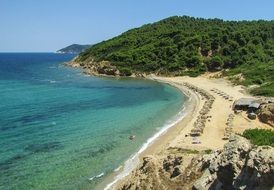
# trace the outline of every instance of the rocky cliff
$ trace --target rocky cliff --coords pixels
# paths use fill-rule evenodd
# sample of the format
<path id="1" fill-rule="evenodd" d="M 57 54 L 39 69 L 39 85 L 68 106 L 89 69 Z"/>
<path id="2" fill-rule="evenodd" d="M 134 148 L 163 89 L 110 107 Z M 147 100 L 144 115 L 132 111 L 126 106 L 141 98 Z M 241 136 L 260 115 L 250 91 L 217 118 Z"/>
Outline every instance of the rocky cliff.
<path id="1" fill-rule="evenodd" d="M 150 156 L 144 158 L 142 163 L 139 168 L 132 172 L 117 188 L 120 190 L 135 190 L 139 189 L 152 190 L 163 190 L 167 189 L 182 190 L 192 189 L 199 190 L 204 190 L 209 189 L 216 190 L 257 189 L 267 190 L 274 188 L 274 148 L 267 146 L 254 146 L 246 139 L 237 135 L 233 135 L 225 146 L 223 150 L 218 151 L 208 154 L 201 152 L 197 154 L 190 153 L 186 154 L 179 153 L 180 151 L 175 154 L 169 154 L 165 157 Z"/>
<path id="2" fill-rule="evenodd" d="M 79 67 L 84 69 L 84 73 L 85 73 L 92 76 L 125 76 L 130 77 L 128 76 L 135 77 L 146 77 L 146 73 L 136 72 L 131 71 L 130 69 L 121 67 L 119 69 L 118 67 L 113 65 L 108 61 L 96 61 L 92 58 L 90 58 L 84 61 L 80 61 L 79 59 L 79 55 L 65 65 L 73 67 Z"/>
<path id="3" fill-rule="evenodd" d="M 242 137 L 236 135 L 231 137 L 228 143 L 224 146 L 224 150 L 218 154 L 205 155 L 196 161 L 202 166 L 198 169 L 202 169 L 204 171 L 203 176 L 198 180 L 194 183 L 193 189 L 199 190 L 212 189 L 220 190 L 247 189 L 271 189 L 274 185 L 274 148 L 267 146 L 262 146 L 256 147 L 251 145 L 249 141 Z"/>
<path id="4" fill-rule="evenodd" d="M 66 64 L 69 66 L 75 67 L 79 67 L 83 68 L 85 73 L 91 75 L 97 76 L 98 75 L 103 75 L 118 76 L 120 75 L 120 71 L 114 66 L 113 66 L 107 61 L 96 62 L 92 59 L 91 59 L 86 62 L 81 62 L 77 60 L 79 58 L 77 57 L 71 61 Z"/>

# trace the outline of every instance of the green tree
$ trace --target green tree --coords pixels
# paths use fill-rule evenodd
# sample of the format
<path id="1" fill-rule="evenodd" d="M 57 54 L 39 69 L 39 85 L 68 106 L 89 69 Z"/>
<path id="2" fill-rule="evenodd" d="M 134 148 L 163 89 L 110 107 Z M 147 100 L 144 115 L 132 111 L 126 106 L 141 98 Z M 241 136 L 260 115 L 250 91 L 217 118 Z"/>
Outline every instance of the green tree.
<path id="1" fill-rule="evenodd" d="M 218 71 L 222 69 L 223 67 L 223 61 L 221 57 L 217 56 L 216 56 L 212 58 L 209 62 L 207 66 L 208 70 L 211 71 Z"/>
<path id="2" fill-rule="evenodd" d="M 181 16 L 167 18 L 155 23 L 145 25 L 141 27 L 129 30 L 114 38 L 95 44 L 79 55 L 77 59 L 81 64 L 81 66 L 89 66 L 95 62 L 107 60 L 113 65 L 119 68 L 126 68 L 125 73 L 129 70 L 133 72 L 159 72 L 167 74 L 176 74 L 180 73 L 193 76 L 196 76 L 206 71 L 216 71 L 225 68 L 224 74 L 233 76 L 241 73 L 245 80 L 241 83 L 245 85 L 255 84 L 259 84 L 263 86 L 259 90 L 272 94 L 273 90 L 267 90 L 274 86 L 265 84 L 272 84 L 274 79 L 274 71 L 270 68 L 274 67 L 274 35 L 273 31 L 274 21 L 225 21 L 218 19 L 205 19 Z"/>
<path id="3" fill-rule="evenodd" d="M 186 58 L 186 66 L 191 68 L 198 67 L 200 66 L 202 61 L 200 56 L 196 55 L 192 55 Z"/>

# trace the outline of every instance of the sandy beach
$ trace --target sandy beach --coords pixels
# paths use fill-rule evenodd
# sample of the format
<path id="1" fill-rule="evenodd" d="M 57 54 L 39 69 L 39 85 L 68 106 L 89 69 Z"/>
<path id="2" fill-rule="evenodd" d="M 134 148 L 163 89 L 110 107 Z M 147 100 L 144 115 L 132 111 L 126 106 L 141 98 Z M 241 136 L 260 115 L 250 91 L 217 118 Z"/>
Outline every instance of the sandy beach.
<path id="1" fill-rule="evenodd" d="M 192 78 L 188 77 L 178 77 L 170 78 L 156 77 L 156 80 L 160 80 L 169 82 L 170 84 L 174 83 L 179 84 L 188 83 L 197 87 L 204 90 L 215 98 L 213 105 L 208 114 L 211 118 L 205 123 L 205 127 L 203 133 L 199 138 L 202 144 L 197 144 L 193 145 L 190 137 L 186 138 L 185 135 L 189 134 L 198 115 L 198 110 L 200 110 L 205 101 L 203 97 L 199 94 L 195 93 L 196 98 L 198 99 L 197 106 L 197 111 L 193 113 L 194 117 L 175 138 L 172 142 L 170 142 L 169 146 L 184 147 L 188 147 L 194 149 L 221 149 L 227 141 L 223 139 L 227 120 L 230 114 L 232 114 L 235 116 L 232 122 L 233 128 L 233 132 L 240 133 L 247 129 L 252 128 L 265 128 L 272 129 L 269 125 L 262 123 L 257 119 L 253 120 L 249 120 L 245 112 L 237 114 L 233 114 L 232 106 L 235 100 L 242 98 L 253 97 L 246 93 L 243 87 L 239 86 L 234 86 L 228 81 L 224 79 L 210 79 L 203 77 Z M 214 88 L 225 93 L 230 95 L 234 99 L 231 101 L 227 100 L 218 94 L 212 91 Z M 181 123 L 177 124 L 183 127 Z"/>
<path id="2" fill-rule="evenodd" d="M 148 78 L 162 82 L 167 83 L 178 88 L 190 98 L 186 105 L 185 115 L 182 119 L 167 131 L 161 135 L 142 152 L 139 156 L 139 160 L 141 160 L 145 157 L 149 156 L 160 157 L 166 157 L 170 152 L 170 150 L 175 150 L 182 149 L 202 151 L 211 150 L 217 150 L 222 149 L 224 145 L 228 140 L 223 140 L 227 126 L 227 121 L 229 115 L 233 115 L 233 119 L 231 122 L 233 133 L 240 133 L 249 128 L 257 128 L 272 129 L 269 125 L 260 122 L 258 119 L 254 120 L 249 120 L 245 112 L 237 114 L 237 115 L 233 113 L 232 106 L 235 100 L 245 97 L 253 97 L 246 93 L 243 87 L 239 86 L 234 86 L 228 81 L 224 79 L 212 79 L 205 77 L 198 77 L 194 78 L 188 77 L 161 77 L 151 76 Z M 189 135 L 199 117 L 201 117 L 201 111 L 208 99 L 202 94 L 188 87 L 188 86 L 192 86 L 202 91 L 214 99 L 211 107 L 206 115 L 203 132 L 195 141 L 199 142 L 193 142 L 193 138 Z M 135 177 L 131 174 L 119 180 L 112 186 L 108 189 L 120 189 L 122 184 L 126 181 Z M 229 95 L 231 100 L 226 99 L 222 96 L 214 91 L 212 90 L 215 89 Z M 111 176 L 112 179 L 115 176 Z"/>

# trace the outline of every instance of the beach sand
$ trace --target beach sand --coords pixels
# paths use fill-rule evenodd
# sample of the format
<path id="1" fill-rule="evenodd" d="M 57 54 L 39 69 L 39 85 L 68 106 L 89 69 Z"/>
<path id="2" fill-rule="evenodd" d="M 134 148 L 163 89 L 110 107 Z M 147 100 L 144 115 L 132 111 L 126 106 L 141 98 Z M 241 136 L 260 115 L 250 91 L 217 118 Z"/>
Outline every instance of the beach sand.
<path id="1" fill-rule="evenodd" d="M 190 131 L 193 127 L 193 122 L 197 119 L 198 113 L 196 112 L 193 114 L 195 115 L 191 121 L 187 123 L 183 130 L 180 131 L 169 144 L 169 146 L 184 147 L 189 147 L 193 149 L 211 149 L 213 150 L 222 149 L 224 144 L 228 141 L 223 139 L 227 121 L 229 114 L 233 114 L 232 106 L 235 100 L 246 97 L 252 97 L 251 95 L 247 94 L 242 86 L 234 86 L 228 81 L 224 79 L 210 79 L 203 77 L 189 78 L 191 77 L 177 77 L 169 78 L 159 77 L 155 77 L 156 80 L 166 81 L 170 83 L 182 84 L 186 82 L 199 88 L 204 90 L 215 98 L 212 108 L 209 112 L 208 115 L 212 116 L 209 121 L 206 122 L 203 134 L 199 138 L 202 144 L 197 144 L 193 145 L 190 137 L 185 137 L 186 134 L 190 133 Z M 232 122 L 233 126 L 233 132 L 240 133 L 247 129 L 252 128 L 263 128 L 272 129 L 269 125 L 262 123 L 257 119 L 253 120 L 248 119 L 245 112 L 238 113 L 240 114 L 235 114 L 235 118 Z M 211 91 L 213 88 L 217 89 L 233 97 L 233 101 L 226 100 L 221 96 Z M 198 96 L 198 108 L 199 110 L 204 102 L 202 97 L 198 94 L 195 95 Z M 181 126 L 181 123 L 177 124 Z"/>
<path id="2" fill-rule="evenodd" d="M 189 96 L 189 100 L 186 105 L 186 116 L 176 124 L 150 144 L 139 156 L 139 160 L 148 155 L 154 155 L 158 157 L 163 157 L 168 155 L 168 149 L 179 149 L 177 148 L 196 150 L 200 151 L 205 150 L 217 150 L 222 149 L 227 140 L 223 140 L 226 126 L 227 127 L 226 123 L 229 115 L 234 114 L 232 108 L 233 102 L 239 98 L 248 97 L 252 97 L 251 95 L 247 94 L 242 86 L 234 86 L 228 81 L 224 79 L 210 79 L 206 77 L 198 77 L 194 78 L 188 77 L 161 77 L 151 76 L 148 78 L 162 82 L 167 83 L 178 88 L 185 94 Z M 193 126 L 199 115 L 199 112 L 202 108 L 206 100 L 204 96 L 184 86 L 185 83 L 189 84 L 203 90 L 214 97 L 215 99 L 210 110 L 207 115 L 211 117 L 206 121 L 203 133 L 199 138 L 200 144 L 193 144 L 193 139 L 189 134 Z M 272 127 L 257 120 L 249 120 L 245 112 L 243 112 L 234 116 L 232 123 L 233 127 L 233 132 L 240 133 L 249 128 L 261 128 L 272 129 Z M 227 94 L 232 97 L 233 101 L 227 100 L 211 90 L 214 88 Z M 116 189 L 116 187 L 120 187 L 124 180 L 127 180 L 129 176 L 123 178 L 115 183 L 110 189 Z M 115 173 L 107 179 L 110 180 L 115 178 Z M 102 189 L 102 186 L 98 188 Z"/>

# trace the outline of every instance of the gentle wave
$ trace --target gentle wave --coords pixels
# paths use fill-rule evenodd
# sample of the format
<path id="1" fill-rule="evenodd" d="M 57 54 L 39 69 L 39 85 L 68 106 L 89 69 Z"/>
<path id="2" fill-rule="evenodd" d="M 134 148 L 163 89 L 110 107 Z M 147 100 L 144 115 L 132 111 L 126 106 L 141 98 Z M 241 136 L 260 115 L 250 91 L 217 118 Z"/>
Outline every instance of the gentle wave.
<path id="1" fill-rule="evenodd" d="M 114 184 L 115 184 L 120 180 L 128 175 L 129 175 L 130 172 L 134 170 L 139 161 L 139 155 L 143 152 L 160 136 L 167 132 L 168 129 L 172 127 L 178 123 L 184 118 L 186 114 L 185 110 L 185 106 L 183 106 L 183 108 L 175 117 L 175 119 L 170 120 L 165 124 L 163 128 L 146 141 L 139 150 L 138 152 L 133 155 L 125 162 L 124 166 L 123 171 L 114 178 L 114 180 L 105 187 L 104 190 L 110 190 Z M 190 100 L 190 96 L 188 100 L 189 102 Z"/>
<path id="2" fill-rule="evenodd" d="M 48 79 L 44 79 L 42 80 L 38 79 L 38 81 L 52 83 L 57 83 L 57 81 Z"/>
<path id="3" fill-rule="evenodd" d="M 99 175 L 94 176 L 88 179 L 91 181 L 97 178 L 100 178 L 104 176 L 104 173 L 100 173 Z"/>
<path id="4" fill-rule="evenodd" d="M 121 165 L 115 169 L 114 168 L 114 172 L 118 172 L 123 166 Z"/>

